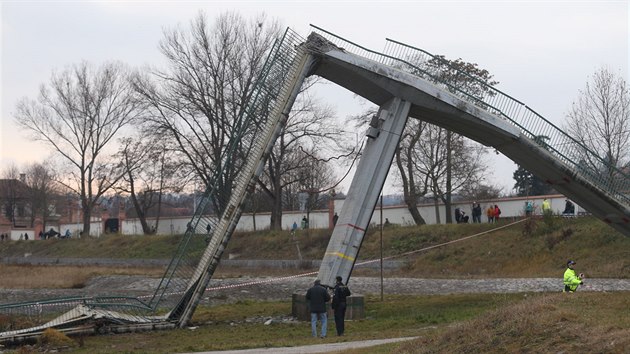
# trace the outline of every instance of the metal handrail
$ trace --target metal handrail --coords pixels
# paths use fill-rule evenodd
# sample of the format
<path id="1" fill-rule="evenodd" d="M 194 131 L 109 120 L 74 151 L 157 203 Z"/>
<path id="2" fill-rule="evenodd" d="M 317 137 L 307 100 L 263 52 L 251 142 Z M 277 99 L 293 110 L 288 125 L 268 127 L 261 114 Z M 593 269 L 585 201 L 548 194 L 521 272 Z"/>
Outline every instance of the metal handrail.
<path id="1" fill-rule="evenodd" d="M 1 311 L 41 318 L 40 314 L 58 313 L 61 309 L 82 304 L 92 308 L 120 310 L 119 314 L 134 316 L 138 319 L 148 320 L 151 313 L 155 313 L 166 296 L 177 295 L 177 306 L 190 300 L 185 290 L 188 283 L 195 280 L 194 270 L 200 265 L 205 265 L 204 259 L 198 258 L 206 254 L 194 254 L 197 250 L 191 241 L 195 236 L 206 235 L 207 247 L 215 246 L 224 235 L 210 234 L 200 222 L 213 222 L 213 227 L 219 223 L 218 219 L 203 215 L 205 206 L 214 199 L 220 201 L 231 196 L 221 193 L 221 177 L 225 176 L 229 164 L 235 163 L 237 157 L 247 159 L 249 152 L 261 150 L 262 143 L 256 140 L 262 130 L 266 131 L 274 126 L 266 123 L 269 119 L 265 111 L 281 104 L 277 99 L 281 87 L 287 79 L 292 64 L 295 59 L 295 46 L 305 41 L 298 34 L 287 28 L 283 35 L 275 41 L 252 88 L 251 95 L 235 122 L 235 131 L 224 152 L 222 160 L 213 175 L 213 180 L 209 183 L 181 241 L 159 284 L 147 303 L 138 298 L 121 296 L 82 297 L 37 301 L 0 305 Z M 246 141 L 249 147 L 244 156 L 236 156 L 237 148 Z M 232 183 L 245 183 L 236 176 Z M 250 168 L 252 162 L 246 162 Z M 204 229 L 198 233 L 197 229 Z"/>
<path id="2" fill-rule="evenodd" d="M 237 149 L 243 138 L 247 133 L 248 129 L 252 127 L 254 118 L 261 104 L 269 98 L 269 93 L 265 86 L 266 82 L 271 75 L 277 74 L 278 69 L 282 69 L 283 62 L 278 59 L 282 57 L 283 44 L 285 47 L 287 40 L 293 42 L 296 34 L 287 28 L 283 35 L 275 41 L 252 89 L 252 93 L 246 106 L 241 112 L 235 124 L 236 130 L 232 139 L 223 155 L 223 160 L 219 168 L 214 173 L 213 183 L 209 184 L 190 222 L 191 228 L 187 230 L 158 287 L 151 302 L 151 306 L 155 309 L 161 301 L 178 269 L 182 266 L 184 256 L 191 245 L 190 241 L 195 234 L 203 215 L 203 211 L 213 198 L 219 198 L 221 176 L 225 174 L 228 167 L 236 156 Z M 222 236 L 213 234 L 209 236 L 208 242 L 215 238 Z M 211 229 L 216 229 L 216 221 Z M 279 64 L 281 68 L 276 68 Z"/>
<path id="3" fill-rule="evenodd" d="M 497 89 L 483 81 L 476 78 L 449 65 L 440 58 L 424 50 L 388 39 L 383 53 L 368 49 L 314 25 L 310 25 L 318 32 L 336 45 L 349 52 L 399 69 L 429 80 L 435 84 L 444 86 L 448 91 L 470 102 L 478 107 L 502 118 L 514 125 L 528 137 L 535 140 L 545 136 L 544 147 L 562 161 L 573 167 L 575 172 L 583 176 L 618 200 L 630 205 L 630 196 L 626 195 L 630 187 L 630 176 L 616 167 L 611 165 L 598 155 L 523 103 Z M 418 56 L 427 57 L 440 61 L 440 65 L 445 65 L 448 70 L 452 70 L 484 87 L 484 90 L 476 95 L 467 92 L 465 87 L 459 87 L 450 82 L 443 81 L 437 76 L 406 59 L 418 59 Z M 571 156 L 584 159 L 590 162 L 590 166 L 583 166 L 576 162 L 576 158 Z M 602 170 L 609 175 L 602 176 Z M 402 53 L 401 48 L 408 51 Z"/>

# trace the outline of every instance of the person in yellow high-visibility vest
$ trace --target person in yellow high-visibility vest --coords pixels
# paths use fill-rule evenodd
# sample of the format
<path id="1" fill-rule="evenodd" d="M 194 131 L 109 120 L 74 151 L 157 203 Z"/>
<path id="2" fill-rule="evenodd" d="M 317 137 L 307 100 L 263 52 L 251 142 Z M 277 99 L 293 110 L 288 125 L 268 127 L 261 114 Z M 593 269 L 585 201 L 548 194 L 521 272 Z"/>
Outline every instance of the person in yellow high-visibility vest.
<path id="1" fill-rule="evenodd" d="M 549 215 L 552 213 L 551 208 L 550 201 L 549 203 L 548 199 L 544 199 L 542 203 L 542 209 L 543 215 Z"/>
<path id="2" fill-rule="evenodd" d="M 563 281 L 564 285 L 564 289 L 563 292 L 567 292 L 574 293 L 580 285 L 583 285 L 583 281 L 584 275 L 582 272 L 578 276 L 573 268 L 576 262 L 570 259 L 567 263 L 567 268 L 564 273 L 564 277 Z"/>

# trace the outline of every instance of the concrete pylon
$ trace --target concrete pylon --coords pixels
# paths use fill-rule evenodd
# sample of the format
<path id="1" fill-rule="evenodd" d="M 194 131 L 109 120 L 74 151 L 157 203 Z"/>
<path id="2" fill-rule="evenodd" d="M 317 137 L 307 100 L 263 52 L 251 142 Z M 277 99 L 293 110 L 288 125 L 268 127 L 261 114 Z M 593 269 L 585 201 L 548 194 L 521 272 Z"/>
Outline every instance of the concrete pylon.
<path id="1" fill-rule="evenodd" d="M 410 107 L 410 103 L 397 97 L 391 99 L 380 107 L 378 114 L 374 117 L 366 134 L 368 140 L 359 164 L 330 240 L 319 270 L 318 277 L 323 285 L 334 286 L 336 276 L 341 276 L 346 283 L 351 273 L 363 239 L 386 178 L 407 120 Z"/>

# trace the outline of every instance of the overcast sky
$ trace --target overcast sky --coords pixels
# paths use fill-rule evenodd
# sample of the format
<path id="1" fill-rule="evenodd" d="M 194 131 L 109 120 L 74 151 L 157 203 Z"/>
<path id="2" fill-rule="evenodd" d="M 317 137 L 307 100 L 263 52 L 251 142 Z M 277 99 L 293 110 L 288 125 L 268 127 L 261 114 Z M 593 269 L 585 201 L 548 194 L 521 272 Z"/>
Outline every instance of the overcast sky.
<path id="1" fill-rule="evenodd" d="M 628 80 L 629 54 L 629 1 L 303 1 L 109 1 L 97 2 L 75 1 L 1 1 L 2 38 L 1 65 L 0 173 L 9 163 L 45 162 L 50 150 L 39 143 L 33 143 L 27 132 L 19 131 L 13 122 L 16 101 L 23 97 L 35 98 L 42 83 L 48 82 L 52 71 L 83 60 L 98 64 L 108 60 L 119 60 L 133 66 L 159 63 L 161 59 L 157 46 L 164 29 L 180 25 L 185 26 L 202 10 L 212 19 L 225 11 L 236 11 L 249 18 L 263 12 L 306 37 L 310 31 L 309 24 L 314 24 L 370 49 L 381 51 L 388 37 L 452 59 L 462 58 L 490 71 L 499 83 L 499 89 L 524 103 L 557 125 L 562 125 L 566 112 L 592 74 L 604 65 Z M 358 104 L 358 99 L 338 88 L 331 87 L 321 94 L 324 101 L 335 105 L 342 116 L 353 114 L 365 108 Z M 508 190 L 513 186 L 512 174 L 516 166 L 503 156 L 491 156 L 491 165 L 496 183 Z"/>

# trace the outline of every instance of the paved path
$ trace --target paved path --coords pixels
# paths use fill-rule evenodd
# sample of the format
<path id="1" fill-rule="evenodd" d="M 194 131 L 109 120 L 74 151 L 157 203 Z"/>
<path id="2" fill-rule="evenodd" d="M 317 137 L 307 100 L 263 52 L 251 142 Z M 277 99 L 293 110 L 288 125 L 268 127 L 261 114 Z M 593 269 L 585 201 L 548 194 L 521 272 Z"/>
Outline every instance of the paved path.
<path id="1" fill-rule="evenodd" d="M 197 354 L 281 354 L 296 354 L 327 353 L 374 346 L 383 344 L 399 342 L 415 339 L 417 337 L 406 337 L 404 338 L 398 338 L 384 339 L 360 341 L 332 343 L 313 345 L 308 346 L 290 347 L 259 348 L 255 349 L 241 350 L 214 351 L 204 352 L 197 352 Z"/>

